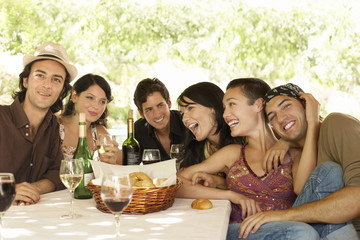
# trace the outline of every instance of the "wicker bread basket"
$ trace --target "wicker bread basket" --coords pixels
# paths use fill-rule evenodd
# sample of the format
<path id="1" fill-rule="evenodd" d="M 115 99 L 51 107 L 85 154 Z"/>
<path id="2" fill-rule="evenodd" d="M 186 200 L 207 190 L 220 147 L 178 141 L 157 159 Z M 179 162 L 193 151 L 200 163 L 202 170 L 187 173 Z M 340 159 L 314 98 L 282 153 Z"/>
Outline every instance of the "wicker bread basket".
<path id="1" fill-rule="evenodd" d="M 161 211 L 167 209 L 173 205 L 176 191 L 181 186 L 181 182 L 178 179 L 176 184 L 169 186 L 154 188 L 133 188 L 133 194 L 132 199 L 128 206 L 123 212 L 125 214 L 136 214 L 141 215 Z M 94 185 L 91 180 L 87 187 L 92 191 L 96 204 L 96 208 L 103 212 L 107 213 L 111 213 L 103 202 L 101 198 L 101 185 Z"/>

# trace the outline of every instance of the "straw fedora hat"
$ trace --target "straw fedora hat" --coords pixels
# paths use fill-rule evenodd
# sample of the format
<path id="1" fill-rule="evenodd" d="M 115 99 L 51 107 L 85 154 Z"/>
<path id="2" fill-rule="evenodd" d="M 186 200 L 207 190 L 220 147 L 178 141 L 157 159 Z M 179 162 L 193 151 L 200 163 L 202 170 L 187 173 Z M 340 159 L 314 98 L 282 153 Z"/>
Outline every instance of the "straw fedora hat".
<path id="1" fill-rule="evenodd" d="M 71 64 L 70 64 L 68 55 L 65 48 L 62 45 L 51 42 L 46 42 L 39 46 L 36 50 L 34 54 L 34 56 L 25 56 L 24 55 L 23 62 L 24 67 L 30 63 L 36 60 L 45 59 L 53 60 L 58 62 L 63 65 L 66 69 L 70 76 L 70 83 L 75 78 L 77 74 L 77 70 L 75 66 Z"/>

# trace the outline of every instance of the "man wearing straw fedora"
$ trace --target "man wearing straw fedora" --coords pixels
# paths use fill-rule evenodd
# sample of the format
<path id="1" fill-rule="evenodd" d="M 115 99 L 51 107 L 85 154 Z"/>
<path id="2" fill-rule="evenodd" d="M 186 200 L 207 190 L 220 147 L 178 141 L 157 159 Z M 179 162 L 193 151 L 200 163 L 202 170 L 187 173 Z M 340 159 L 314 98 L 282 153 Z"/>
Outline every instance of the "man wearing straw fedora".
<path id="1" fill-rule="evenodd" d="M 23 60 L 24 70 L 19 76 L 19 91 L 13 93 L 14 102 L 10 105 L 0 107 L 0 172 L 9 172 L 14 174 L 16 185 L 16 191 L 15 204 L 28 205 L 38 202 L 41 194 L 64 188 L 59 177 L 59 171 L 62 155 L 60 146 L 59 127 L 54 113 L 62 109 L 63 106 L 62 101 L 67 95 L 71 88 L 70 82 L 76 77 L 77 73 L 76 67 L 70 64 L 68 54 L 63 46 L 52 42 L 46 42 L 37 48 L 34 56 L 24 56 Z"/>

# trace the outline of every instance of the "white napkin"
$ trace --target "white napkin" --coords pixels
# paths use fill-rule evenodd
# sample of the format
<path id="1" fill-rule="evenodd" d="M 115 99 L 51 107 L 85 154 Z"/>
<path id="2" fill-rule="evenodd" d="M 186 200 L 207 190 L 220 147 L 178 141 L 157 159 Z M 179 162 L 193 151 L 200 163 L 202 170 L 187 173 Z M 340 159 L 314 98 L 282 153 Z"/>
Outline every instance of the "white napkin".
<path id="1" fill-rule="evenodd" d="M 94 173 L 95 179 L 91 180 L 94 185 L 101 185 L 101 181 L 104 174 L 110 174 L 110 173 L 114 174 L 118 173 L 125 174 L 129 174 L 133 172 L 142 172 L 146 173 L 149 177 L 153 179 L 158 178 L 167 178 L 167 180 L 160 185 L 160 187 L 169 186 L 176 184 L 176 159 L 172 159 L 148 165 L 128 165 L 128 166 L 108 164 L 100 161 L 96 161 L 90 160 Z"/>

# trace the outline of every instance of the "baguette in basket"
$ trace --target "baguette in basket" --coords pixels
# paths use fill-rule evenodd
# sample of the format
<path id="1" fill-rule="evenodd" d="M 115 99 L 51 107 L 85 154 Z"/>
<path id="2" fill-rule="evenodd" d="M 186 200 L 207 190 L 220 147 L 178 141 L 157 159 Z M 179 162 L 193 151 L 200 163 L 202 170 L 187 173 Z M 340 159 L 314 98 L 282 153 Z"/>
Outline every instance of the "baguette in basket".
<path id="1" fill-rule="evenodd" d="M 146 173 L 142 172 L 134 172 L 129 174 L 130 176 L 131 185 L 134 187 L 158 187 L 164 182 L 168 179 L 166 178 L 160 178 L 162 179 L 156 178 L 155 177 L 153 181 Z"/>
<path id="2" fill-rule="evenodd" d="M 176 159 L 171 159 L 157 163 L 146 165 L 131 165 L 127 166 L 110 164 L 98 161 L 90 161 L 92 165 L 94 172 L 95 178 L 92 182 L 96 185 L 101 185 L 101 180 L 104 174 L 108 174 L 109 173 L 114 174 L 118 173 L 123 174 L 129 174 L 139 172 L 145 173 L 148 177 L 152 178 L 153 183 L 158 187 L 169 186 L 176 184 L 177 180 L 176 171 Z M 140 186 L 133 185 L 135 188 Z M 157 185 L 157 183 L 161 183 L 161 185 Z M 166 178 L 166 181 L 163 180 Z"/>
<path id="3" fill-rule="evenodd" d="M 153 177 L 153 183 L 157 182 L 162 184 L 157 187 L 147 187 L 143 186 L 139 187 L 134 186 L 132 199 L 129 205 L 123 212 L 123 214 L 143 214 L 161 211 L 171 207 L 174 201 L 176 192 L 181 184 L 176 177 L 176 163 L 175 159 L 148 165 L 141 165 L 129 166 L 113 165 L 96 161 L 90 161 L 92 165 L 96 179 L 94 179 L 88 184 L 88 188 L 92 191 L 96 204 L 96 208 L 103 212 L 111 213 L 104 204 L 101 198 L 101 179 L 104 174 L 111 173 L 127 173 L 127 174 L 143 172 L 150 178 Z"/>

